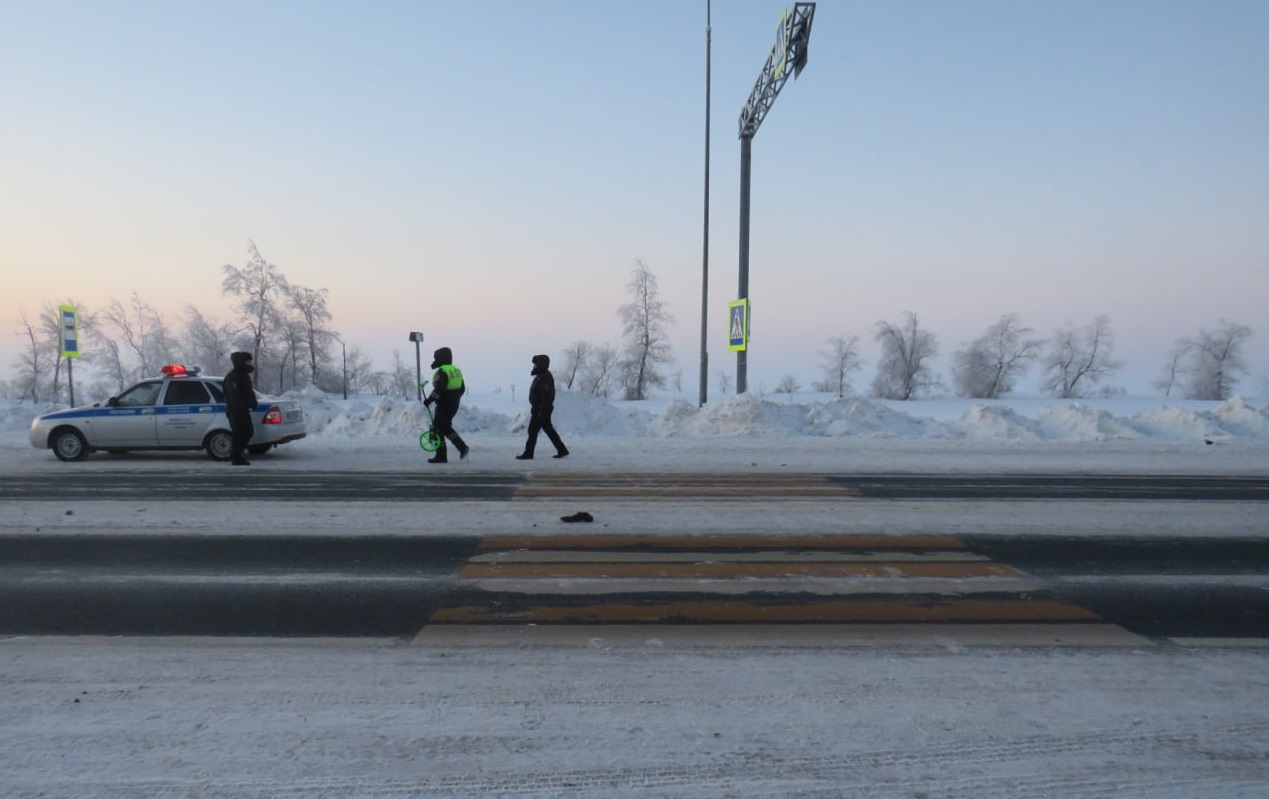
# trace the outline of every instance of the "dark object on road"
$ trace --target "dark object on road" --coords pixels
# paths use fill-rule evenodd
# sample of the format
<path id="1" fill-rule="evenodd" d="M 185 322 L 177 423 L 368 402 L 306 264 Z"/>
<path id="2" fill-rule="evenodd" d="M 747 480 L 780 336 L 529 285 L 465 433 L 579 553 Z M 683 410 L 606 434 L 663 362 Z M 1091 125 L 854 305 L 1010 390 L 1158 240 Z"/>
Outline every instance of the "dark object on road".
<path id="1" fill-rule="evenodd" d="M 587 512 L 582 511 L 568 516 L 562 516 L 560 521 L 569 522 L 593 522 L 593 516 Z"/>

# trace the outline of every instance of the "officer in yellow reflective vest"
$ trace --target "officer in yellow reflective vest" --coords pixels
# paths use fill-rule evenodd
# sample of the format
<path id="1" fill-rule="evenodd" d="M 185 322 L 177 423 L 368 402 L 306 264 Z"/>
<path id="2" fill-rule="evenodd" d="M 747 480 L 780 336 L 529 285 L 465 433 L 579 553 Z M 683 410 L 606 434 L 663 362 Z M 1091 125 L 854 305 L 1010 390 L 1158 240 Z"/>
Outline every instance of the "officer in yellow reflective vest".
<path id="1" fill-rule="evenodd" d="M 446 346 L 435 350 L 431 367 L 434 371 L 432 378 L 433 389 L 423 403 L 429 406 L 435 403 L 434 428 L 440 439 L 440 445 L 432 458 L 428 459 L 428 463 L 447 463 L 446 439 L 452 442 L 458 451 L 460 459 L 468 456 L 469 448 L 459 435 L 453 430 L 453 420 L 459 410 L 461 398 L 465 392 L 466 388 L 461 370 L 453 364 L 452 350 Z"/>

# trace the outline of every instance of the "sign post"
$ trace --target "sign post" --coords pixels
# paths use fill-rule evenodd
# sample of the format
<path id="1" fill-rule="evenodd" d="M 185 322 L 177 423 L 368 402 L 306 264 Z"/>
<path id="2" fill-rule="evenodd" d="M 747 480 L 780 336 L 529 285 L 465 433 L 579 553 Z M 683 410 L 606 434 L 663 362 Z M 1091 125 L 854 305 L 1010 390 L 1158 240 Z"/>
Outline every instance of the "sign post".
<path id="1" fill-rule="evenodd" d="M 416 331 L 409 334 L 409 340 L 415 343 L 416 349 L 416 378 L 418 401 L 422 401 L 421 358 L 420 344 L 424 339 L 424 333 Z"/>

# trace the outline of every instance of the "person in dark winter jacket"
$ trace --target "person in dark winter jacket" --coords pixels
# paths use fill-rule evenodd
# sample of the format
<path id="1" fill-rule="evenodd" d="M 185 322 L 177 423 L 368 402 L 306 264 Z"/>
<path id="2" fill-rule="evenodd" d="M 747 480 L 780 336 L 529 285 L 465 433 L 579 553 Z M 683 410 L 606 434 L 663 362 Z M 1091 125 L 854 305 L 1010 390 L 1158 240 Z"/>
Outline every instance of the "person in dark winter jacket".
<path id="1" fill-rule="evenodd" d="M 225 394 L 226 412 L 232 432 L 231 463 L 235 465 L 250 465 L 244 453 L 254 432 L 251 412 L 258 403 L 251 375 L 254 370 L 252 353 L 238 351 L 231 354 L 232 369 L 223 379 L 223 389 Z"/>
<path id="2" fill-rule="evenodd" d="M 432 378 L 433 389 L 424 401 L 425 405 L 436 405 L 433 424 L 435 432 L 440 436 L 440 444 L 433 457 L 428 459 L 428 463 L 447 463 L 447 450 L 446 439 L 452 442 L 458 450 L 460 458 L 467 458 L 469 448 L 453 428 L 453 420 L 460 408 L 460 401 L 466 389 L 462 372 L 453 363 L 452 350 L 447 347 L 436 349 L 431 367 L 434 371 Z"/>
<path id="3" fill-rule="evenodd" d="M 532 460 L 539 431 L 544 432 L 556 449 L 555 459 L 569 456 L 569 451 L 554 428 L 551 419 L 555 397 L 555 384 L 553 376 L 549 369 L 550 358 L 543 353 L 532 357 L 533 368 L 531 372 L 533 379 L 529 390 L 530 416 L 527 441 L 523 452 L 515 457 L 521 460 Z"/>

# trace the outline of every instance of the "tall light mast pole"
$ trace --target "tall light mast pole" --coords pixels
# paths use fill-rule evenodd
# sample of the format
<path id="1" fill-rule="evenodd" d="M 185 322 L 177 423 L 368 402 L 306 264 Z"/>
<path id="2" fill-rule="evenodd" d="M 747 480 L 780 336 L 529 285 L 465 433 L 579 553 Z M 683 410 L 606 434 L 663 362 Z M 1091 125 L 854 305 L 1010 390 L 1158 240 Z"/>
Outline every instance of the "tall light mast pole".
<path id="1" fill-rule="evenodd" d="M 707 401 L 708 361 L 708 314 L 709 298 L 708 294 L 709 248 L 710 117 L 711 81 L 711 2 L 707 0 L 705 93 L 705 142 L 703 242 L 701 328 L 700 351 L 699 407 L 704 407 Z"/>

